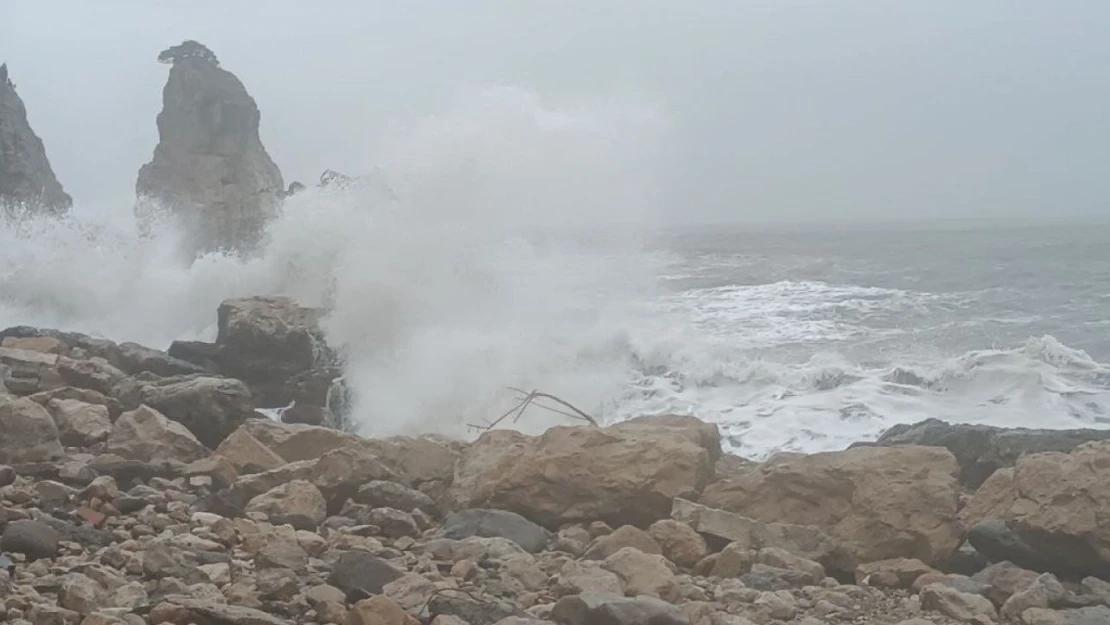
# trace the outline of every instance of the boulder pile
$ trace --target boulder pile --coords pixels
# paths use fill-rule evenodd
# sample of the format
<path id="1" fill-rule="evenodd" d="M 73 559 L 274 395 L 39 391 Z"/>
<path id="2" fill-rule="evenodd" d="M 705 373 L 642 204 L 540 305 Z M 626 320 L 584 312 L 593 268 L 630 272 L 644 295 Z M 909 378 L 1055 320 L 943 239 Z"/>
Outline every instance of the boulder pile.
<path id="1" fill-rule="evenodd" d="M 560 425 L 536 437 L 497 429 L 465 442 L 432 435 L 371 440 L 323 425 L 271 420 L 255 408 L 287 401 L 308 403 L 305 379 L 331 380 L 334 371 L 320 365 L 316 313 L 281 298 L 251 298 L 221 305 L 215 344 L 177 344 L 168 352 L 61 331 L 16 327 L 0 333 L 0 622 L 22 625 L 329 625 L 832 625 L 859 623 L 882 625 L 1089 625 L 1110 622 L 1110 443 L 1099 433 L 964 432 L 965 427 L 933 421 L 892 433 L 875 444 L 813 455 L 781 454 L 759 464 L 722 454 L 716 426 L 683 416 L 644 417 L 605 427 Z"/>

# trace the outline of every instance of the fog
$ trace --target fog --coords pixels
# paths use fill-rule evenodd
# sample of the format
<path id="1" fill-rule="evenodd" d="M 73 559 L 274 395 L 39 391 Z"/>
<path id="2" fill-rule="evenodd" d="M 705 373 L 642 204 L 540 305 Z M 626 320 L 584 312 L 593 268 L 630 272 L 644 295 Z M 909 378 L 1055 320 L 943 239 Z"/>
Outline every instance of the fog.
<path id="1" fill-rule="evenodd" d="M 159 51 L 190 37 L 208 45 L 245 84 L 262 111 L 262 139 L 288 180 L 314 181 L 326 167 L 357 175 L 374 167 L 375 145 L 386 132 L 416 115 L 435 114 L 458 91 L 502 84 L 533 90 L 546 100 L 570 104 L 579 99 L 632 98 L 661 112 L 668 122 L 666 172 L 659 181 L 670 219 L 698 221 L 804 221 L 1102 215 L 1110 178 L 1110 75 L 1105 72 L 1110 4 L 1081 0 L 1064 4 L 1021 0 L 962 2 L 635 0 L 538 2 L 431 0 L 305 3 L 300 1 L 155 3 L 132 0 L 93 2 L 3 2 L 0 49 L 60 180 L 84 209 L 129 211 L 137 168 L 149 158 L 157 139 L 155 123 L 167 68 L 154 61 Z"/>

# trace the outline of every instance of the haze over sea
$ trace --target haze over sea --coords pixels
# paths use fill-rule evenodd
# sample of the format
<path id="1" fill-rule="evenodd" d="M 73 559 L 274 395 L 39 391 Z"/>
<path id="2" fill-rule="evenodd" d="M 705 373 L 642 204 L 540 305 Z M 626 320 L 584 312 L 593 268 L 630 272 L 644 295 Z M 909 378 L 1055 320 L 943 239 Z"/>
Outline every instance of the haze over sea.
<path id="1" fill-rule="evenodd" d="M 346 381 L 356 394 L 355 420 L 366 435 L 436 431 L 464 437 L 515 402 L 508 386 L 543 389 L 609 421 L 651 413 L 688 413 L 719 422 L 730 447 L 744 455 L 843 448 L 892 426 L 928 418 L 1031 428 L 1110 427 L 1110 175 L 1110 82 L 1098 60 L 1110 54 L 1104 31 L 1110 4 L 1034 2 L 829 3 L 821 2 L 564 2 L 510 7 L 498 2 L 324 3 L 225 3 L 197 0 L 181 8 L 128 0 L 105 6 L 87 2 L 13 3 L 0 22 L 0 49 L 57 174 L 76 202 L 68 219 L 0 225 L 0 326 L 32 325 L 91 333 L 165 349 L 174 339 L 212 339 L 220 300 L 279 293 L 328 310 L 326 336 L 347 358 Z M 287 200 L 257 256 L 246 260 L 214 255 L 183 264 L 172 223 L 139 237 L 132 212 L 135 173 L 151 157 L 166 67 L 154 62 L 159 49 L 195 38 L 213 49 L 258 102 L 263 142 L 288 181 L 306 182 L 310 189 Z M 325 167 L 368 179 L 366 186 L 327 190 L 311 186 Z M 534 432 L 565 418 L 535 411 L 514 426 Z"/>

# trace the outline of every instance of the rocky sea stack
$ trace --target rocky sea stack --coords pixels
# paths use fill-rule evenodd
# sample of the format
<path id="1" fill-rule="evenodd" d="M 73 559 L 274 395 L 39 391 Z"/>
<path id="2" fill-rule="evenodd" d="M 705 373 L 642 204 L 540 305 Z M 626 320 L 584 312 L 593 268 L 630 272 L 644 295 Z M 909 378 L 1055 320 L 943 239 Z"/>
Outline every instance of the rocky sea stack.
<path id="1" fill-rule="evenodd" d="M 176 342 L 169 352 L 54 330 L 16 327 L 0 331 L 0 620 L 15 624 L 152 625 L 369 625 L 957 625 L 1090 625 L 1110 623 L 1110 445 L 1099 431 L 1005 430 L 932 421 L 894 428 L 876 442 L 836 452 L 780 455 L 755 463 L 722 452 L 718 427 L 687 416 L 646 416 L 610 426 L 556 426 L 537 436 L 493 429 L 468 442 L 430 435 L 372 440 L 328 426 L 327 390 L 338 373 L 317 322 L 320 314 L 284 297 L 227 300 L 218 310 L 219 333 L 214 343 Z M 255 409 L 294 402 L 276 421 Z"/>
<path id="2" fill-rule="evenodd" d="M 142 224 L 163 209 L 177 220 L 186 234 L 187 253 L 196 254 L 214 251 L 247 252 L 258 243 L 268 220 L 275 215 L 284 189 L 282 174 L 263 146 L 259 135 L 260 111 L 237 76 L 221 67 L 214 53 L 199 42 L 186 41 L 162 52 L 157 59 L 172 66 L 163 93 L 163 108 L 157 117 L 159 140 L 152 160 L 140 169 L 136 186 L 138 200 L 136 212 Z"/>
<path id="3" fill-rule="evenodd" d="M 29 123 L 25 106 L 9 76 L 7 65 L 3 63 L 0 67 L 0 208 L 9 211 L 56 215 L 66 213 L 72 205 L 72 198 L 66 193 L 56 177 L 48 160 L 43 142 L 34 132 Z"/>

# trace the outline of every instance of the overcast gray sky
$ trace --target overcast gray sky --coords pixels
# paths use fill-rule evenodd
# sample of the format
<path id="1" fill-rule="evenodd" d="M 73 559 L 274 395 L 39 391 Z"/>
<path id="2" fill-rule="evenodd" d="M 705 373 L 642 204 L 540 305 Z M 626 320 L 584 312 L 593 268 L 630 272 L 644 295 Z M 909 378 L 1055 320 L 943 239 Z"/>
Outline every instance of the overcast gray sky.
<path id="1" fill-rule="evenodd" d="M 241 1 L 191 0 L 187 2 L 0 0 L 0 61 L 6 61 L 61 181 L 78 202 L 109 205 L 130 203 L 137 168 L 149 159 L 157 138 L 155 122 L 167 69 L 154 60 L 160 50 L 189 37 L 203 42 L 244 82 L 262 110 L 262 138 L 288 180 L 314 181 L 325 167 L 356 173 L 371 166 L 374 138 L 397 116 L 436 111 L 456 88 L 488 84 L 522 85 L 550 98 L 636 93 L 663 106 L 673 129 L 666 181 L 674 211 L 730 221 L 949 217 L 1106 216 L 1110 183 L 1110 2 L 1022 0 L 809 0 L 571 0 Z"/>

